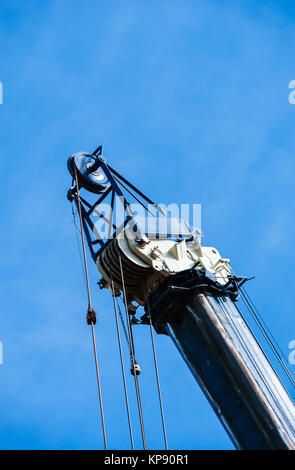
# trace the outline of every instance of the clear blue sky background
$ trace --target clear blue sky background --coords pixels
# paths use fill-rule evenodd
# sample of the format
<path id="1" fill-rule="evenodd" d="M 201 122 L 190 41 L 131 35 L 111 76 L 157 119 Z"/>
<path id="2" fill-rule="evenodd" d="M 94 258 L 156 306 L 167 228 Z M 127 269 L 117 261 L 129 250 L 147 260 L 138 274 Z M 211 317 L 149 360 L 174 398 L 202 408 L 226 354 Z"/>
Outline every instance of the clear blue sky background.
<path id="1" fill-rule="evenodd" d="M 288 102 L 288 82 L 294 78 L 295 24 L 294 2 L 256 1 L 143 0 L 79 1 L 0 0 L 0 79 L 3 83 L 4 102 L 0 107 L 1 143 L 1 306 L 0 337 L 4 350 L 4 364 L 0 366 L 0 449 L 83 449 L 104 447 L 99 426 L 97 395 L 90 331 L 85 322 L 86 298 L 69 202 L 65 198 L 70 181 L 65 161 L 72 152 L 93 149 L 102 143 L 109 162 L 158 202 L 202 203 L 203 244 L 215 245 L 225 257 L 230 257 L 235 271 L 243 275 L 257 275 L 249 290 L 286 355 L 290 339 L 295 339 L 294 316 L 294 152 L 295 107 Z M 231 449 L 232 445 L 169 338 L 157 336 L 157 345 L 169 443 L 174 449 Z M 100 316 L 96 329 L 108 437 L 110 448 L 128 448 L 129 444 L 111 299 L 96 289 L 98 274 L 91 264 L 91 282 L 95 307 Z M 148 329 L 139 326 L 135 333 L 138 359 L 143 370 L 140 378 L 148 448 L 162 448 L 162 440 Z M 137 448 L 141 445 L 133 389 L 129 381 Z"/>

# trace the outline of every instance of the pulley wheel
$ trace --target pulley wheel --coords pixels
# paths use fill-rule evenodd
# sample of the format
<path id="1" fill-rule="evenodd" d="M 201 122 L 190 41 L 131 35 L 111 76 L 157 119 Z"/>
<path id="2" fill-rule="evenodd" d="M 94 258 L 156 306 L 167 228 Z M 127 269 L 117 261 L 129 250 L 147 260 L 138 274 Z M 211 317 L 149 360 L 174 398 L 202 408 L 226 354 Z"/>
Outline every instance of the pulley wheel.
<path id="1" fill-rule="evenodd" d="M 91 173 L 91 168 L 94 163 L 97 162 L 97 157 L 88 153 L 83 152 L 79 152 L 72 155 L 68 160 L 67 166 L 70 173 L 75 178 L 74 171 L 74 166 L 76 167 L 79 183 L 82 186 L 89 191 L 95 193 L 99 194 L 105 192 L 108 188 L 110 184 L 107 178 L 101 168 L 99 167 Z"/>

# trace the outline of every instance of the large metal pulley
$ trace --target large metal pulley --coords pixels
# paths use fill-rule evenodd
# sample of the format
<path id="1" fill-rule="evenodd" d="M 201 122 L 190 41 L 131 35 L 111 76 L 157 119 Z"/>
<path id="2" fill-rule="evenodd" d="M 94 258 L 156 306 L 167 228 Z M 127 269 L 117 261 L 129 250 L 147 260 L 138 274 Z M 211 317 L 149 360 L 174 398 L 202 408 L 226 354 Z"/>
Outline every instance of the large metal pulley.
<path id="1" fill-rule="evenodd" d="M 100 167 L 101 156 L 98 156 L 84 152 L 79 152 L 70 156 L 67 163 L 68 169 L 70 173 L 74 178 L 75 175 L 74 168 L 76 168 L 79 182 L 79 184 L 89 191 L 98 194 L 104 193 L 108 188 L 110 184 L 102 169 Z"/>

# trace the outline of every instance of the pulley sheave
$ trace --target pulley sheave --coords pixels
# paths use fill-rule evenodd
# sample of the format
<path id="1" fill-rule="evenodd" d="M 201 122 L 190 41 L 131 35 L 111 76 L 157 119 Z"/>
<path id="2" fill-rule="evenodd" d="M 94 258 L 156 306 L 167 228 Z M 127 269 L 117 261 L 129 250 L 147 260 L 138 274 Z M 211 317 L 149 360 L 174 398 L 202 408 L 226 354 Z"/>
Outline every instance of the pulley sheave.
<path id="1" fill-rule="evenodd" d="M 74 178 L 74 165 L 76 168 L 78 177 L 80 185 L 84 187 L 88 191 L 98 194 L 104 193 L 108 188 L 110 184 L 102 169 L 100 168 L 99 163 L 98 157 L 94 155 L 84 152 L 79 152 L 70 156 L 67 165 L 70 173 Z"/>

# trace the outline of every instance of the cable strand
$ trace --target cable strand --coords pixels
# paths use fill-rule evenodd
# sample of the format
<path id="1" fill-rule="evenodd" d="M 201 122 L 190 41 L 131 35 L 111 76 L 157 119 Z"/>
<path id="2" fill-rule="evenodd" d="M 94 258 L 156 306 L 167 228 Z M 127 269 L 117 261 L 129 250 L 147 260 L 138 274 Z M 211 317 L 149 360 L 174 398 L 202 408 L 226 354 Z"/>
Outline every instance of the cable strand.
<path id="1" fill-rule="evenodd" d="M 77 198 L 74 200 L 78 200 L 77 201 L 80 223 L 80 228 L 82 248 L 84 263 L 85 274 L 87 291 L 88 301 L 88 311 L 92 309 L 90 288 L 89 281 L 87 262 L 84 236 L 82 220 L 81 201 L 80 203 L 79 188 L 78 177 L 76 168 L 74 165 L 74 171 L 76 183 Z M 93 347 L 96 373 L 98 390 L 100 411 L 104 445 L 105 450 L 107 450 L 107 444 L 104 415 L 101 389 L 99 371 L 97 353 L 95 337 L 94 324 L 91 320 L 91 326 Z"/>
<path id="2" fill-rule="evenodd" d="M 120 359 L 123 384 L 125 399 L 126 409 L 128 421 L 129 431 L 131 446 L 132 450 L 134 450 L 134 442 L 133 438 L 132 425 L 131 421 L 129 404 L 127 387 L 126 380 L 124 364 L 123 357 L 121 339 L 119 327 L 117 307 L 115 296 L 114 286 L 111 269 L 110 268 L 111 278 L 111 294 L 112 294 L 114 310 L 116 327 L 118 343 Z"/>
<path id="3" fill-rule="evenodd" d="M 159 374 L 157 360 L 155 345 L 153 330 L 152 320 L 151 316 L 150 307 L 147 289 L 146 282 L 145 284 L 145 289 L 147 301 L 147 306 L 149 318 L 149 323 L 151 340 L 153 353 L 154 363 L 155 372 L 157 384 L 159 403 L 161 414 L 162 425 L 164 441 L 165 445 L 165 449 L 168 450 L 168 443 L 167 438 L 165 421 L 163 405 L 160 384 Z"/>
<path id="4" fill-rule="evenodd" d="M 131 324 L 129 316 L 126 295 L 125 284 L 124 280 L 124 276 L 120 251 L 118 251 L 118 255 L 120 268 L 121 279 L 123 292 L 123 297 L 125 306 L 126 318 L 127 322 L 130 341 L 132 357 L 132 362 L 134 379 L 137 399 L 138 410 L 139 414 L 141 431 L 143 446 L 144 450 L 146 450 L 146 442 L 144 424 L 143 417 L 142 408 L 138 378 L 136 372 L 134 368 L 135 363 L 135 357 L 133 337 L 132 333 Z"/>
<path id="5" fill-rule="evenodd" d="M 293 386 L 295 386 L 295 381 L 288 367 L 283 360 L 278 350 L 273 343 L 269 335 L 261 322 L 258 317 L 256 313 L 242 290 L 241 288 L 241 296 L 243 301 L 255 322 L 259 328 L 264 337 L 271 349 L 288 378 Z"/>

